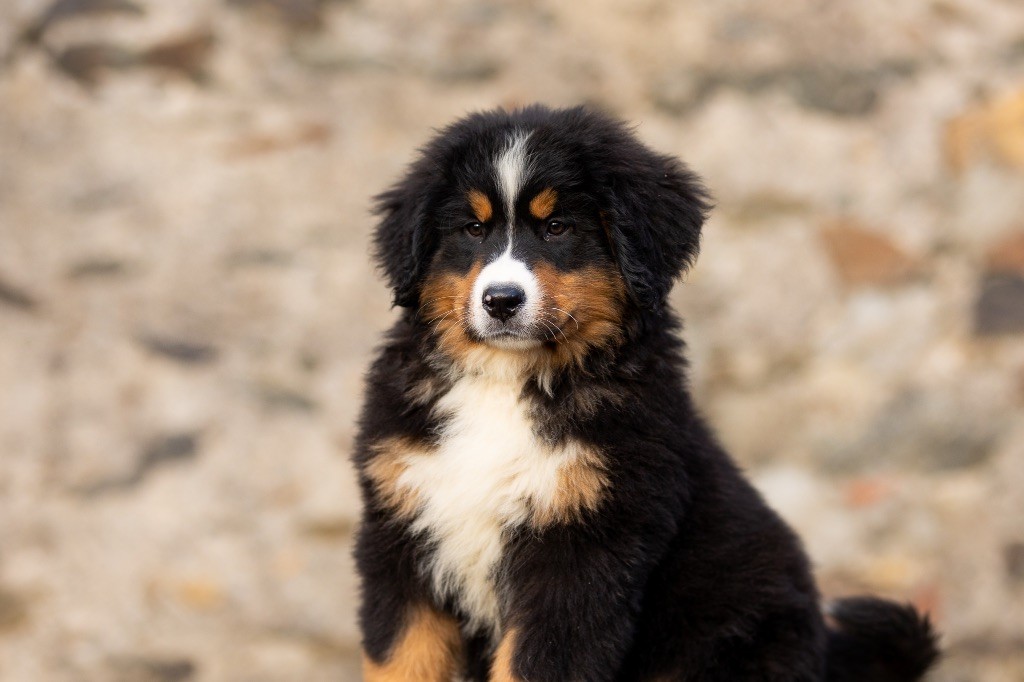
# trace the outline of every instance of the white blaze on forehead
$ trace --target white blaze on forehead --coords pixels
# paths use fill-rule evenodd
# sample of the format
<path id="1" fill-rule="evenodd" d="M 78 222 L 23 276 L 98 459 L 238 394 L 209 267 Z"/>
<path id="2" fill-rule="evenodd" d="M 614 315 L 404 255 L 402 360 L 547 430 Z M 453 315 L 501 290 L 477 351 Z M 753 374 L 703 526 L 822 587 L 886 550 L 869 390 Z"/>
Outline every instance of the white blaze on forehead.
<path id="1" fill-rule="evenodd" d="M 479 273 L 473 287 L 471 322 L 476 331 L 486 338 L 496 333 L 510 331 L 509 326 L 525 332 L 537 321 L 540 297 L 539 284 L 530 269 L 514 256 L 513 235 L 515 220 L 514 212 L 516 201 L 530 173 L 530 162 L 526 144 L 531 133 L 516 129 L 508 135 L 505 148 L 494 158 L 495 172 L 499 191 L 503 199 L 508 240 L 505 250 Z M 482 300 L 485 291 L 488 287 L 501 284 L 514 285 L 522 289 L 526 300 L 508 324 L 500 323 L 489 316 L 483 306 Z"/>
<path id="2" fill-rule="evenodd" d="M 504 201 L 507 222 L 509 226 L 511 235 L 511 228 L 514 223 L 514 213 L 515 203 L 529 173 L 529 158 L 526 147 L 531 133 L 517 130 L 509 135 L 506 147 L 496 158 L 494 163 L 500 192 Z"/>

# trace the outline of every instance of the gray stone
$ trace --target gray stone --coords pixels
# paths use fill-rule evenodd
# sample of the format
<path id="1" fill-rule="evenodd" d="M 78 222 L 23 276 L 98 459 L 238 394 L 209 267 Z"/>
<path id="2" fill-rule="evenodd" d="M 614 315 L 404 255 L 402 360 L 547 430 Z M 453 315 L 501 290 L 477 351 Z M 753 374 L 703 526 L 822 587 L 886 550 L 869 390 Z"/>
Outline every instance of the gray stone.
<path id="1" fill-rule="evenodd" d="M 1024 333 L 1024 276 L 1013 273 L 997 272 L 986 274 L 981 280 L 980 291 L 974 310 L 974 332 L 981 336 L 993 336 Z"/>
<path id="2" fill-rule="evenodd" d="M 1007 576 L 1013 581 L 1017 583 L 1024 583 L 1024 542 L 1010 542 L 1004 548 L 1004 559 Z"/>
<path id="3" fill-rule="evenodd" d="M 122 476 L 98 481 L 83 487 L 79 492 L 86 497 L 93 497 L 106 494 L 124 492 L 142 483 L 153 470 L 166 464 L 186 462 L 197 455 L 199 435 L 194 433 L 182 433 L 157 438 L 150 441 L 141 452 L 133 470 Z"/>
<path id="4" fill-rule="evenodd" d="M 4 305 L 23 312 L 33 312 L 40 306 L 37 297 L 22 287 L 0 279 L 0 305 Z"/>
<path id="5" fill-rule="evenodd" d="M 209 364 L 218 358 L 218 349 L 211 344 L 182 338 L 152 335 L 144 335 L 137 338 L 140 344 L 149 351 L 157 355 L 185 364 Z"/>

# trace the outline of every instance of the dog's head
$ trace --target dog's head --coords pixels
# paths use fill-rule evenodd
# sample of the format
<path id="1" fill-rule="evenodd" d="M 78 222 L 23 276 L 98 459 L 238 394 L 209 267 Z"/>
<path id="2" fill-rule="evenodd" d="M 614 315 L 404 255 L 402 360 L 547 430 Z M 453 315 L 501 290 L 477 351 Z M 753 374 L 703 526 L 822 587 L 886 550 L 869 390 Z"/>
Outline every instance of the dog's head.
<path id="1" fill-rule="evenodd" d="M 638 141 L 622 123 L 584 108 L 557 110 L 536 106 L 511 112 L 497 111 L 471 115 L 441 132 L 426 147 L 399 183 L 378 197 L 379 224 L 375 237 L 377 257 L 392 287 L 397 305 L 418 308 L 422 320 L 437 330 L 442 346 L 455 353 L 479 346 L 515 351 L 544 349 L 577 360 L 589 349 L 620 337 L 624 315 L 631 311 L 657 311 L 664 303 L 674 280 L 695 258 L 709 201 L 700 180 L 676 159 L 654 153 Z"/>

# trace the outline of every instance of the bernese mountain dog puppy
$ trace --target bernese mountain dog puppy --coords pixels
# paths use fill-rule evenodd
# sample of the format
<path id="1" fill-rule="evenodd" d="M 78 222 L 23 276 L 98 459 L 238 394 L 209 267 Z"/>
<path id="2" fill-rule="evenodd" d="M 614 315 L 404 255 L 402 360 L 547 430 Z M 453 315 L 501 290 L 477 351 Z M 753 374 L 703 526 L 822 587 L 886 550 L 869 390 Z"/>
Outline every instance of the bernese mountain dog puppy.
<path id="1" fill-rule="evenodd" d="M 825 618 L 807 558 L 795 533 L 769 508 L 717 441 L 690 398 L 678 321 L 665 302 L 674 281 L 696 257 L 710 198 L 698 177 L 676 159 L 650 151 L 621 123 L 586 108 L 531 108 L 473 114 L 437 134 L 394 187 L 377 197 L 376 255 L 402 311 L 369 373 L 355 455 L 365 507 L 354 553 L 362 582 L 361 611 L 365 679 L 371 682 L 477 680 L 538 682 L 663 681 L 737 682 L 754 681 L 896 682 L 919 679 L 938 655 L 929 621 L 908 607 L 868 597 L 839 601 Z"/>

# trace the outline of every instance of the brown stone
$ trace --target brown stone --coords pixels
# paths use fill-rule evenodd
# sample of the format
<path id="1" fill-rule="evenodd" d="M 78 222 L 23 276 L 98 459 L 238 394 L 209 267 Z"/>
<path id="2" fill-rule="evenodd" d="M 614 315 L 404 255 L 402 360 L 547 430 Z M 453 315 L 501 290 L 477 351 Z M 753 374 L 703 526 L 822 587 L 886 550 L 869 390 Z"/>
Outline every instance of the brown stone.
<path id="1" fill-rule="evenodd" d="M 17 629 L 27 622 L 29 613 L 28 600 L 24 597 L 16 593 L 0 588 L 0 633 Z"/>
<path id="2" fill-rule="evenodd" d="M 217 581 L 201 578 L 195 578 L 186 580 L 176 585 L 174 591 L 175 595 L 182 603 L 198 611 L 207 611 L 219 607 L 225 600 L 226 596 L 222 587 Z"/>
<path id="3" fill-rule="evenodd" d="M 849 286 L 880 286 L 897 284 L 908 280 L 915 274 L 917 267 L 915 261 L 904 251 L 885 235 L 865 229 L 853 223 L 841 222 L 829 226 L 821 232 L 821 239 L 825 250 L 843 283 Z"/>
<path id="4" fill-rule="evenodd" d="M 944 149 L 947 161 L 952 170 L 958 173 L 980 160 L 985 159 L 1013 168 L 1024 169 L 1024 89 L 982 103 L 949 121 L 945 130 Z"/>
<path id="5" fill-rule="evenodd" d="M 203 29 L 198 31 L 162 42 L 147 49 L 139 55 L 139 62 L 147 66 L 179 73 L 195 80 L 202 80 L 205 76 L 206 65 L 216 41 L 211 31 Z"/>
<path id="6" fill-rule="evenodd" d="M 296 125 L 293 129 L 275 133 L 252 133 L 246 134 L 234 140 L 225 151 L 225 156 L 230 160 L 244 159 L 287 150 L 307 145 L 315 145 L 325 143 L 329 140 L 332 134 L 332 127 L 324 122 L 310 121 Z"/>
<path id="7" fill-rule="evenodd" d="M 847 485 L 845 492 L 845 502 L 852 508 L 864 508 L 873 506 L 891 497 L 894 492 L 894 485 L 891 480 L 875 477 L 865 477 L 852 480 Z"/>
<path id="8" fill-rule="evenodd" d="M 992 272 L 1007 272 L 1024 274 L 1024 231 L 1012 233 L 998 240 L 991 245 L 986 254 L 986 265 L 988 270 Z"/>

